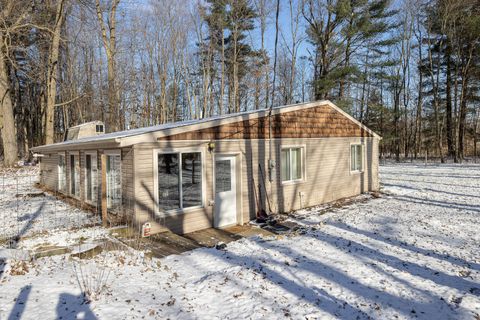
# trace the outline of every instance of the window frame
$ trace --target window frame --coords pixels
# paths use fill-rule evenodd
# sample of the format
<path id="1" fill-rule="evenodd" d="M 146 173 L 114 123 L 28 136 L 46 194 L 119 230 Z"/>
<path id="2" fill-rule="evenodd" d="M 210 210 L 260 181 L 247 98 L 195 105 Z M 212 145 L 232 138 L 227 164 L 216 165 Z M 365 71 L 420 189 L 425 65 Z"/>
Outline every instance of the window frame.
<path id="1" fill-rule="evenodd" d="M 279 172 L 278 174 L 280 178 L 282 185 L 288 185 L 293 184 L 304 183 L 307 179 L 306 162 L 307 164 L 306 157 L 306 144 L 300 145 L 282 145 L 280 149 L 279 160 L 279 164 L 278 168 Z M 288 149 L 300 149 L 301 155 L 301 162 L 300 160 L 301 168 L 301 178 L 297 179 L 283 180 L 282 173 L 282 151 Z M 291 151 L 290 154 L 289 158 L 290 164 L 290 176 L 292 176 L 293 169 L 292 165 Z"/>
<path id="2" fill-rule="evenodd" d="M 67 185 L 67 156 L 65 152 L 59 152 L 57 156 L 58 156 L 57 163 L 57 191 L 64 194 L 68 194 L 68 191 L 69 185 Z M 63 178 L 64 185 L 64 187 L 63 191 L 60 187 L 60 168 L 59 161 L 60 157 L 64 157 L 63 166 L 63 170 L 64 180 Z"/>
<path id="3" fill-rule="evenodd" d="M 201 147 L 188 147 L 184 148 L 158 148 L 153 150 L 153 164 L 154 188 L 154 206 L 156 215 L 163 217 L 173 216 L 205 208 L 206 198 L 206 179 L 205 148 Z M 202 192 L 201 199 L 201 205 L 193 206 L 185 208 L 180 208 L 168 210 L 160 210 L 158 190 L 158 155 L 163 154 L 171 154 L 173 153 L 178 154 L 179 176 L 179 192 L 180 206 L 183 206 L 183 202 L 182 169 L 182 154 L 187 153 L 200 153 L 201 161 L 201 175 L 202 179 L 201 192 Z"/>
<path id="4" fill-rule="evenodd" d="M 357 142 L 353 143 L 352 141 L 349 146 L 349 168 L 350 174 L 357 174 L 362 173 L 364 172 L 365 164 L 365 144 L 361 142 Z M 361 146 L 361 158 L 362 162 L 361 163 L 361 167 L 359 171 L 358 169 L 352 170 L 352 146 Z"/>
<path id="5" fill-rule="evenodd" d="M 98 174 L 99 170 L 98 163 L 98 154 L 96 150 L 94 151 L 85 151 L 83 156 L 84 160 L 84 169 L 83 167 L 84 175 L 84 201 L 90 204 L 96 204 L 98 200 L 98 189 L 99 185 L 98 180 Z M 95 163 L 96 171 L 95 175 L 92 171 L 92 180 L 96 185 L 97 190 L 97 194 L 93 193 L 92 195 L 95 195 L 93 200 L 88 200 L 87 197 L 88 189 L 87 180 L 87 155 L 90 155 L 93 159 L 93 156 L 96 160 L 96 165 Z M 92 185 L 92 192 L 94 192 L 94 189 Z"/>
<path id="6" fill-rule="evenodd" d="M 73 198 L 78 199 L 76 200 L 81 200 L 81 170 L 80 155 L 79 151 L 70 151 L 67 153 L 68 157 L 68 174 L 69 181 L 68 186 L 68 190 L 67 194 Z M 71 156 L 74 156 L 74 160 L 78 163 L 78 195 L 72 193 L 72 178 L 71 180 L 72 174 L 71 169 L 72 167 L 71 160 Z M 76 176 L 76 172 L 72 173 Z M 77 165 L 73 167 L 77 168 Z M 77 190 L 77 188 L 74 189 Z"/>
<path id="7" fill-rule="evenodd" d="M 107 149 L 102 152 L 105 156 L 105 168 L 106 170 L 105 175 L 106 183 L 105 188 L 105 192 L 107 203 L 107 210 L 114 209 L 115 209 L 115 207 L 109 206 L 108 203 L 108 178 L 107 176 L 108 172 L 107 168 L 108 156 L 119 156 L 120 158 L 120 191 L 121 193 L 120 208 L 123 204 L 123 192 L 122 185 L 123 187 L 122 166 L 122 153 L 121 149 Z"/>

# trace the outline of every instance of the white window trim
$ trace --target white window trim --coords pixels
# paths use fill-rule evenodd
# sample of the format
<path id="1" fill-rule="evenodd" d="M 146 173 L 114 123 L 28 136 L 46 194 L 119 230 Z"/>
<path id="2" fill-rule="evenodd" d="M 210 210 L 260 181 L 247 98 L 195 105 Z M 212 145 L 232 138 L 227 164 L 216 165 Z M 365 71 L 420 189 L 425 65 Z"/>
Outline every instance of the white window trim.
<path id="1" fill-rule="evenodd" d="M 98 189 L 98 174 L 99 170 L 98 165 L 98 155 L 97 151 L 85 151 L 83 156 L 84 158 L 84 169 L 83 167 L 84 175 L 84 188 L 85 202 L 90 204 L 94 204 L 96 203 L 98 199 L 92 200 L 87 200 L 87 192 L 88 188 L 87 183 L 87 175 L 86 156 L 89 155 L 94 156 L 96 160 L 96 167 L 97 171 L 95 175 L 92 178 Z M 96 197 L 97 198 L 98 198 L 98 193 Z"/>
<path id="2" fill-rule="evenodd" d="M 121 157 L 121 149 L 107 149 L 103 150 L 103 152 L 105 155 L 120 155 Z"/>
<path id="3" fill-rule="evenodd" d="M 306 161 L 306 144 L 299 144 L 301 145 L 295 144 L 297 145 L 282 145 L 281 148 L 279 156 L 279 162 L 281 162 L 282 161 L 281 156 L 282 158 L 281 152 L 285 149 L 291 149 L 300 148 L 301 152 L 301 163 L 302 167 L 301 169 L 302 175 L 301 179 L 289 180 L 283 181 L 281 174 L 281 163 L 279 163 L 280 165 L 278 166 L 279 170 L 278 174 L 279 174 L 282 185 L 290 185 L 302 183 L 306 182 L 307 178 Z M 292 170 L 292 168 L 290 165 L 290 170 Z"/>
<path id="4" fill-rule="evenodd" d="M 66 189 L 68 188 L 66 181 L 67 179 L 67 157 L 66 152 L 58 152 L 58 157 L 64 156 L 64 170 L 63 170 L 65 186 L 63 187 Z M 63 190 L 63 192 L 60 188 L 60 172 L 59 167 L 60 169 L 58 158 L 57 160 L 57 191 L 63 194 L 68 194 L 68 190 Z"/>
<path id="5" fill-rule="evenodd" d="M 359 174 L 364 172 L 365 164 L 365 144 L 361 142 L 357 142 L 357 143 L 352 142 L 349 146 L 349 170 L 350 174 Z M 361 170 L 352 170 L 352 146 L 357 146 L 360 145 L 361 147 L 362 166 Z"/>
<path id="6" fill-rule="evenodd" d="M 155 201 L 154 206 L 156 215 L 160 217 L 166 217 L 173 216 L 205 208 L 206 191 L 205 148 L 203 147 L 189 147 L 187 148 L 162 148 L 154 149 L 152 154 L 153 158 L 154 191 L 154 199 Z M 196 153 L 194 152 L 200 153 L 202 166 L 201 165 L 202 175 L 202 187 L 201 185 L 202 192 L 201 201 L 201 205 L 185 208 L 181 208 L 164 211 L 160 210 L 159 206 L 158 187 L 158 155 L 160 154 L 179 153 L 177 154 L 186 153 Z M 181 187 L 179 191 L 180 203 L 183 195 Z M 183 184 L 182 183 L 182 176 L 180 173 L 179 185 Z M 181 156 L 179 156 L 179 164 L 181 168 Z"/>
<path id="7" fill-rule="evenodd" d="M 69 172 L 69 177 L 68 190 L 67 194 L 71 197 L 78 200 L 81 200 L 81 173 L 80 175 L 81 167 L 80 159 L 79 155 L 80 155 L 79 151 L 69 151 L 68 154 L 68 162 L 69 166 L 68 167 L 69 169 L 68 174 Z M 78 167 L 80 171 L 78 173 L 79 182 L 78 195 L 72 194 L 71 191 L 72 187 L 72 183 L 71 174 L 72 176 L 71 169 L 71 160 L 70 160 L 72 155 L 73 155 L 78 163 Z"/>

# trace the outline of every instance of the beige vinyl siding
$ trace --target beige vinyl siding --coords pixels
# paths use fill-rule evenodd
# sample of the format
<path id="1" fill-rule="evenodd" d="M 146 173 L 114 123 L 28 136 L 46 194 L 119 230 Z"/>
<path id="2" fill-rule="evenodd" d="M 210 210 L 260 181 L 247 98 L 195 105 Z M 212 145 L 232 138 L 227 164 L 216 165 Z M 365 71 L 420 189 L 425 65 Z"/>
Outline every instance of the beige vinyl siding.
<path id="1" fill-rule="evenodd" d="M 268 141 L 255 139 L 249 140 L 229 140 L 215 141 L 215 149 L 213 153 L 207 151 L 207 141 L 163 141 L 155 143 L 139 144 L 131 148 L 122 148 L 122 199 L 124 212 L 138 223 L 153 222 L 152 232 L 167 230 L 179 233 L 185 233 L 211 227 L 214 207 L 208 204 L 214 199 L 213 178 L 213 160 L 215 154 L 228 154 L 235 155 L 237 160 L 238 206 L 240 217 L 237 223 L 245 223 L 254 218 L 257 208 L 253 191 L 253 177 L 257 185 L 263 180 L 258 168 L 260 162 L 264 171 L 265 184 L 273 212 L 286 212 L 323 203 L 373 190 L 377 190 L 379 186 L 378 175 L 378 138 L 351 138 L 332 138 L 276 139 L 272 140 L 272 156 L 276 162 L 275 179 L 272 183 L 268 179 L 268 162 L 270 151 Z M 205 171 L 204 207 L 167 216 L 161 215 L 155 212 L 153 149 L 199 148 L 204 151 L 203 167 Z M 303 181 L 295 183 L 282 183 L 280 175 L 280 152 L 283 146 L 298 146 L 304 148 L 304 174 Z M 41 167 L 41 183 L 51 190 L 57 190 L 58 168 L 58 153 L 52 153 L 42 158 Z M 364 143 L 364 172 L 350 172 L 350 144 Z M 78 153 L 81 167 L 80 191 L 82 201 L 85 196 L 85 150 Z M 99 149 L 97 155 L 98 172 L 97 179 L 98 186 L 97 207 L 100 208 L 101 190 L 101 155 L 105 150 Z M 68 194 L 70 190 L 70 158 L 67 152 L 66 163 L 66 174 Z M 263 186 L 258 191 L 264 208 L 269 209 Z"/>
<path id="2" fill-rule="evenodd" d="M 58 189 L 57 178 L 58 180 L 58 153 L 53 153 L 49 154 L 45 154 L 41 159 L 40 168 L 40 184 L 48 188 L 49 189 L 54 191 Z"/>
<path id="3" fill-rule="evenodd" d="M 121 164 L 122 178 L 121 176 L 122 184 L 122 200 L 124 212 L 130 217 L 133 217 L 134 213 L 135 196 L 134 195 L 134 172 L 133 168 L 134 158 L 134 150 L 131 148 L 123 148 L 121 156 L 122 161 Z"/>
<path id="4" fill-rule="evenodd" d="M 168 216 L 158 215 L 155 211 L 154 176 L 153 159 L 153 149 L 161 147 L 166 148 L 171 148 L 194 147 L 200 144 L 196 141 L 190 141 L 188 142 L 176 142 L 172 144 L 167 142 L 156 144 L 138 145 L 134 147 L 135 163 L 134 169 L 135 185 L 134 183 L 135 197 L 135 204 L 136 222 L 140 224 L 148 221 L 152 223 L 152 232 L 158 232 L 166 229 L 179 233 L 186 233 L 211 227 L 212 223 L 212 207 L 208 205 L 209 197 L 205 197 L 206 201 L 204 208 L 193 210 L 188 210 L 184 213 Z M 212 156 L 205 150 L 205 157 L 203 165 L 205 171 L 207 195 L 211 195 L 212 183 Z M 206 148 L 205 144 L 202 144 Z"/>
<path id="5" fill-rule="evenodd" d="M 206 149 L 208 141 L 165 141 L 135 145 L 134 173 L 135 183 L 135 211 L 138 224 L 148 221 L 154 222 L 152 233 L 167 229 L 175 232 L 184 233 L 211 227 L 213 207 L 208 205 L 210 200 L 214 200 L 213 180 L 213 154 L 228 154 L 237 155 L 237 159 L 241 161 L 239 168 L 241 177 L 236 181 L 242 185 L 239 207 L 242 218 L 239 222 L 245 223 L 254 218 L 257 210 L 253 190 L 252 174 L 257 185 L 263 180 L 257 166 L 261 162 L 265 177 L 265 188 L 268 192 L 272 211 L 279 212 L 287 212 L 301 208 L 312 206 L 342 198 L 356 195 L 364 192 L 378 189 L 378 138 L 367 138 L 354 137 L 350 138 L 328 138 L 276 139 L 272 141 L 272 156 L 276 162 L 275 179 L 271 184 L 268 179 L 268 160 L 270 152 L 268 140 L 229 140 L 215 141 L 215 149 L 213 153 L 206 151 L 204 167 L 206 180 L 205 208 L 165 217 L 157 215 L 155 211 L 153 148 L 184 148 L 201 146 Z M 304 181 L 288 184 L 282 184 L 280 176 L 280 151 L 283 146 L 299 146 L 304 148 L 304 164 L 306 164 Z M 360 173 L 350 173 L 350 147 L 351 143 L 361 143 L 365 145 L 364 171 Z M 259 190 L 264 208 L 268 209 L 263 185 Z"/>

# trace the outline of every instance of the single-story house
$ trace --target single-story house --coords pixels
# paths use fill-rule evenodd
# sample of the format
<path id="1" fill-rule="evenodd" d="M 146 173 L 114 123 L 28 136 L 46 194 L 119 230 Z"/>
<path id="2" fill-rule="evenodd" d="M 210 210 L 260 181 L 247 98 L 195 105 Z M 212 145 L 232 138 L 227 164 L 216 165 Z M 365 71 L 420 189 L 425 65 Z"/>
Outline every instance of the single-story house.
<path id="1" fill-rule="evenodd" d="M 91 136 L 33 148 L 41 157 L 41 184 L 47 188 L 97 208 L 104 218 L 120 217 L 139 226 L 150 222 L 152 233 L 168 230 L 181 234 L 211 227 L 219 228 L 246 223 L 254 218 L 260 207 L 276 212 L 285 212 L 316 205 L 378 189 L 378 148 L 381 137 L 329 101 L 319 101 L 225 115 Z"/>

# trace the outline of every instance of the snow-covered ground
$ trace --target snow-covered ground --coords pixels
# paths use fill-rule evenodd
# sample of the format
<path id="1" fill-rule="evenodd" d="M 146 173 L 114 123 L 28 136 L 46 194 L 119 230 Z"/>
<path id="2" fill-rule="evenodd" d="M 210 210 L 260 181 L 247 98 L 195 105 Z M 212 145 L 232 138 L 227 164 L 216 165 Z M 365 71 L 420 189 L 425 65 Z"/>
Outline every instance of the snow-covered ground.
<path id="1" fill-rule="evenodd" d="M 0 171 L 0 240 L 12 237 L 26 237 L 38 234 L 53 233 L 59 230 L 67 230 L 74 227 L 89 226 L 100 223 L 98 216 L 71 206 L 64 202 L 34 187 L 34 185 L 38 180 L 38 168 L 34 167 L 25 167 L 25 169 L 20 170 Z"/>
<path id="2" fill-rule="evenodd" d="M 385 195 L 321 214 L 322 208 L 298 211 L 292 219 L 308 227 L 305 232 L 295 235 L 266 238 L 257 237 L 230 243 L 225 250 L 201 249 L 161 259 L 150 259 L 135 250 L 105 252 L 92 259 L 78 262 L 65 255 L 39 259 L 32 263 L 8 261 L 0 278 L 0 319 L 76 319 L 138 319 L 142 318 L 175 319 L 280 319 L 284 318 L 303 319 L 335 318 L 350 319 L 364 318 L 383 319 L 480 319 L 480 165 L 454 165 L 428 166 L 403 164 L 381 166 L 381 178 Z M 79 282 L 88 288 L 105 284 L 104 290 L 91 304 L 83 303 Z"/>

